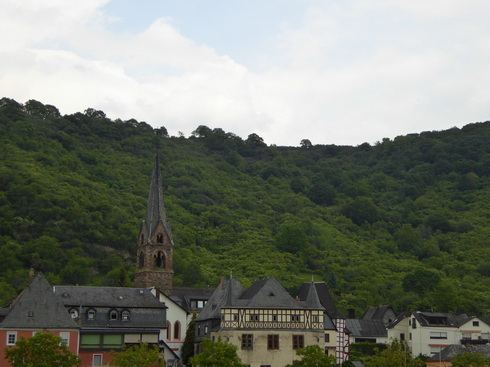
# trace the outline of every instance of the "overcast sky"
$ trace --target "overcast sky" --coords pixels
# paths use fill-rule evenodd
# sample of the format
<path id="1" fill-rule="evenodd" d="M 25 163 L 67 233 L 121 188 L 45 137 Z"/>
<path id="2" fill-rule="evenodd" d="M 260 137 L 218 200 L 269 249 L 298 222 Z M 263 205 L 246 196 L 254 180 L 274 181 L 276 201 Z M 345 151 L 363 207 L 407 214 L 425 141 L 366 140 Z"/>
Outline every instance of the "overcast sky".
<path id="1" fill-rule="evenodd" d="M 62 114 L 82 112 L 89 107 L 104 111 L 108 117 L 144 121 L 155 127 L 164 125 L 172 136 L 182 132 L 187 136 L 199 125 L 222 129 L 245 138 L 252 133 L 257 133 L 269 144 L 298 146 L 302 139 L 310 139 L 313 144 L 355 145 L 430 130 L 442 130 L 474 122 L 490 120 L 490 1 L 485 0 L 0 0 L 0 97 L 12 98 L 23 104 L 30 99 L 57 106 Z"/>

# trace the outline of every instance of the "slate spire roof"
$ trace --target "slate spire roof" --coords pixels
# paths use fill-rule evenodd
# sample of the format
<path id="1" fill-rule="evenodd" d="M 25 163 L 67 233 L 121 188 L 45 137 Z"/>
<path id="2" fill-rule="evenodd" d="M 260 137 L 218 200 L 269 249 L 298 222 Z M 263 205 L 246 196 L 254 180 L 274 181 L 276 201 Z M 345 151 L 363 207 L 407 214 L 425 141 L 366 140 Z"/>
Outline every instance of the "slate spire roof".
<path id="1" fill-rule="evenodd" d="M 330 317 L 335 318 L 343 318 L 343 316 L 339 313 L 337 309 L 334 301 L 325 283 L 323 282 L 307 282 L 302 285 L 298 293 L 299 300 L 306 301 L 308 297 L 311 285 L 314 285 L 318 297 L 321 304 L 324 308 Z"/>
<path id="2" fill-rule="evenodd" d="M 170 227 L 166 219 L 166 212 L 163 199 L 163 187 L 160 166 L 159 155 L 157 152 L 155 159 L 155 163 L 152 175 L 147 206 L 147 214 L 145 222 L 147 233 L 147 238 L 149 242 L 156 229 L 159 222 L 162 221 L 169 235 L 170 235 Z"/>
<path id="3" fill-rule="evenodd" d="M 314 282 L 311 282 L 308 290 L 306 299 L 304 302 L 306 307 L 310 308 L 319 309 L 325 309 L 321 303 L 321 302 L 318 295 L 316 287 Z"/>
<path id="4" fill-rule="evenodd" d="M 65 307 L 57 295 L 53 292 L 52 288 L 40 271 L 29 285 L 13 302 L 4 320 L 0 323 L 0 327 L 5 328 L 32 328 L 55 329 L 76 329 L 78 326 L 68 313 Z"/>

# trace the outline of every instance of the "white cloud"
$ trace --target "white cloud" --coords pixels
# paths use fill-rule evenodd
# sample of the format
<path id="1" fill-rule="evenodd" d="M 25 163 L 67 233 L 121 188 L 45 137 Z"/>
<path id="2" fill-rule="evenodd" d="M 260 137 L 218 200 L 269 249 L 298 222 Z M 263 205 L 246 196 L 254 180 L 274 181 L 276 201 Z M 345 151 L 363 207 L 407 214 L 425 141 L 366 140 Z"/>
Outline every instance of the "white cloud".
<path id="1" fill-rule="evenodd" d="M 0 89 L 4 95 L 22 102 L 32 99 L 57 106 L 64 113 L 73 113 L 91 107 L 103 110 L 111 118 L 144 120 L 155 126 L 164 125 L 173 134 L 182 131 L 188 134 L 200 124 L 221 128 L 244 137 L 255 131 L 268 142 L 280 145 L 298 145 L 301 139 L 308 138 L 314 143 L 357 144 L 422 130 L 442 129 L 488 118 L 490 102 L 486 87 L 490 79 L 489 55 L 490 31 L 483 14 L 490 8 L 485 2 L 471 0 L 472 11 L 456 2 L 444 2 L 443 11 L 437 12 L 437 2 L 377 0 L 369 3 L 355 0 L 338 3 L 312 1 L 295 27 L 283 25 L 267 51 L 254 57 L 265 65 L 261 72 L 253 72 L 225 55 L 218 55 L 213 45 L 199 44 L 184 36 L 171 18 L 160 15 L 141 33 L 113 33 L 105 26 L 112 16 L 101 11 L 107 0 L 73 1 L 7 1 L 0 3 Z"/>

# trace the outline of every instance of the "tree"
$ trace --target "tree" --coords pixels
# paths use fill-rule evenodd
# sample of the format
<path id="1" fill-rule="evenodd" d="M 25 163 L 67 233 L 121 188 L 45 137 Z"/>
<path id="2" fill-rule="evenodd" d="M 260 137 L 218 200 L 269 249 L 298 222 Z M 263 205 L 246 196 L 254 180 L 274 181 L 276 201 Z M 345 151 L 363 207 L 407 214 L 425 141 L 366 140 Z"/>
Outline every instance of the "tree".
<path id="1" fill-rule="evenodd" d="M 370 359 L 365 361 L 365 367 L 403 367 L 407 366 L 420 367 L 424 366 L 425 364 L 421 359 L 417 358 L 416 359 L 412 358 L 408 345 L 404 341 L 403 343 L 396 340 L 384 350 L 378 353 Z"/>
<path id="2" fill-rule="evenodd" d="M 326 355 L 318 345 L 310 345 L 304 348 L 296 350 L 297 355 L 303 357 L 299 360 L 295 360 L 290 364 L 285 367 L 332 367 L 336 366 L 336 359 L 332 356 Z"/>
<path id="3" fill-rule="evenodd" d="M 296 253 L 301 250 L 307 247 L 308 243 L 307 237 L 302 227 L 299 223 L 285 223 L 281 228 L 279 232 L 275 237 L 276 246 L 279 250 L 291 253 Z"/>
<path id="4" fill-rule="evenodd" d="M 192 319 L 187 328 L 186 334 L 183 345 L 182 350 L 182 361 L 184 365 L 189 365 L 189 359 L 194 356 L 195 331 L 195 322 L 196 314 L 194 311 L 192 318 Z"/>
<path id="5" fill-rule="evenodd" d="M 237 347 L 229 343 L 221 341 L 221 338 L 214 342 L 210 339 L 207 338 L 201 341 L 200 345 L 202 349 L 201 353 L 190 358 L 190 362 L 193 367 L 246 367 L 240 360 L 237 353 Z"/>
<path id="6" fill-rule="evenodd" d="M 300 146 L 304 149 L 309 149 L 313 146 L 310 140 L 308 139 L 302 139 L 300 143 Z"/>
<path id="7" fill-rule="evenodd" d="M 490 358 L 485 357 L 479 353 L 466 352 L 456 355 L 451 361 L 451 365 L 454 367 L 486 367 L 490 366 Z"/>
<path id="8" fill-rule="evenodd" d="M 403 288 L 406 292 L 413 292 L 422 296 L 425 292 L 434 290 L 437 287 L 441 280 L 441 276 L 437 270 L 426 268 L 418 267 L 413 269 L 410 273 L 406 274 L 402 280 L 402 284 Z"/>
<path id="9" fill-rule="evenodd" d="M 153 345 L 149 346 L 146 342 L 142 344 L 140 344 L 129 346 L 124 346 L 123 352 L 112 352 L 113 358 L 110 363 L 112 366 L 121 367 L 132 367 L 136 366 L 141 367 L 155 367 L 159 365 L 160 354 L 157 346 Z"/>
<path id="10" fill-rule="evenodd" d="M 17 342 L 15 347 L 6 349 L 5 354 L 6 358 L 13 367 L 50 367 L 54 366 L 63 367 L 68 367 L 79 366 L 81 362 L 80 358 L 71 352 L 64 343 L 61 343 L 61 338 L 52 334 L 44 333 L 41 332 L 28 339 L 22 338 Z"/>
<path id="11" fill-rule="evenodd" d="M 351 202 L 345 205 L 342 209 L 342 213 L 356 224 L 361 225 L 366 222 L 373 223 L 377 220 L 378 216 L 378 210 L 371 198 L 363 197 L 357 197 Z"/>

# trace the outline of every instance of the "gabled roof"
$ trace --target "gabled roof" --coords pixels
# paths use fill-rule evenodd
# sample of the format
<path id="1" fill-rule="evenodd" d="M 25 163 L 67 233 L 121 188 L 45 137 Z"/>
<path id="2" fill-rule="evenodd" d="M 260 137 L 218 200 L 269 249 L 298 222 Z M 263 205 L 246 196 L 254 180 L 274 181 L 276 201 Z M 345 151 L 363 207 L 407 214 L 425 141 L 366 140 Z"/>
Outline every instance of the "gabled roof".
<path id="1" fill-rule="evenodd" d="M 468 345 L 454 344 L 442 349 L 442 351 L 431 356 L 427 361 L 444 361 L 442 362 L 451 361 L 456 355 L 467 352 L 469 353 L 480 354 L 485 357 L 490 358 L 490 345 L 486 344 L 487 345 L 478 345 L 480 344 L 472 345 Z"/>
<path id="2" fill-rule="evenodd" d="M 220 309 L 227 306 L 231 306 L 230 302 L 232 303 L 236 302 L 238 298 L 243 292 L 243 288 L 240 283 L 238 279 L 234 278 L 230 278 L 222 281 L 221 285 L 216 288 L 204 307 L 199 314 L 196 319 L 196 321 L 200 321 L 217 318 L 220 319 Z"/>
<path id="3" fill-rule="evenodd" d="M 145 288 L 107 287 L 75 286 L 54 286 L 55 293 L 56 293 L 65 306 L 101 307 L 136 308 L 165 308 L 165 305 L 154 296 L 149 289 Z"/>
<path id="4" fill-rule="evenodd" d="M 76 329 L 78 326 L 68 313 L 64 305 L 53 291 L 51 287 L 40 271 L 29 285 L 17 298 L 13 303 L 6 316 L 0 325 L 3 328 L 32 328 L 55 329 Z"/>
<path id="5" fill-rule="evenodd" d="M 391 308 L 391 306 L 387 305 L 379 305 L 381 306 L 373 307 L 369 308 L 362 316 L 361 319 L 370 320 L 376 320 L 383 319 L 384 316 L 386 312 L 388 312 Z"/>
<path id="6" fill-rule="evenodd" d="M 202 300 L 206 301 L 209 300 L 216 288 L 209 287 L 173 287 L 172 294 L 169 298 L 170 298 L 176 303 L 189 312 L 194 311 L 191 304 L 191 300 Z"/>
<path id="7" fill-rule="evenodd" d="M 357 337 L 387 337 L 387 330 L 383 321 L 381 320 L 375 320 L 353 319 L 346 319 L 346 325 L 347 329 L 351 332 L 352 336 Z"/>
<path id="8" fill-rule="evenodd" d="M 293 299 L 289 294 L 277 281 L 274 277 L 271 276 L 254 282 L 251 287 L 240 296 L 238 301 L 238 305 L 244 307 L 252 307 L 296 309 L 304 308 L 301 304 Z"/>
<path id="9" fill-rule="evenodd" d="M 418 311 L 414 312 L 405 312 L 401 314 L 391 323 L 386 328 L 392 328 L 404 319 L 408 317 L 413 317 L 419 322 L 421 326 L 442 327 L 458 327 L 464 324 L 475 317 L 469 317 L 465 314 L 438 313 L 432 312 L 423 312 Z"/>
<path id="10" fill-rule="evenodd" d="M 316 289 L 317 294 L 321 304 L 325 309 L 329 316 L 333 318 L 340 318 L 344 317 L 338 313 L 335 303 L 325 283 L 323 282 L 316 282 L 312 284 L 314 284 Z M 307 283 L 303 283 L 298 293 L 298 298 L 303 301 L 307 299 L 311 283 L 309 282 Z"/>

